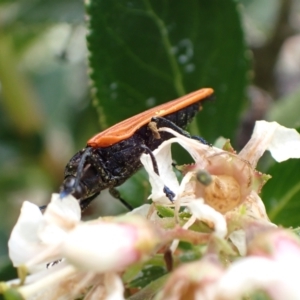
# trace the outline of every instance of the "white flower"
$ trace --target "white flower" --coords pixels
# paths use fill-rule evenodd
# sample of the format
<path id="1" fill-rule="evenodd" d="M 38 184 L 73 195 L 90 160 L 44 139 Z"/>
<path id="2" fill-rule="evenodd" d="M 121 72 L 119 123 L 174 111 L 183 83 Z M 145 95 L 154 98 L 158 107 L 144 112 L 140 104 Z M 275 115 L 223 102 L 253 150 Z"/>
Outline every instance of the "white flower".
<path id="1" fill-rule="evenodd" d="M 85 272 L 77 270 L 71 266 L 65 266 L 55 271 L 49 272 L 47 276 L 33 280 L 29 279 L 27 284 L 20 286 L 16 291 L 21 295 L 22 299 L 31 300 L 59 300 L 57 299 L 72 300 L 84 297 L 85 300 L 91 299 L 108 300 L 124 300 L 124 287 L 120 278 L 116 273 L 97 274 L 92 272 Z"/>
<path id="2" fill-rule="evenodd" d="M 25 265 L 29 271 L 33 271 L 45 268 L 46 263 L 59 259 L 61 256 L 59 248 L 67 233 L 79 223 L 81 215 L 80 207 L 77 200 L 71 196 L 61 199 L 58 194 L 53 194 L 51 201 L 43 215 L 38 206 L 26 201 L 23 204 L 19 218 L 11 234 L 8 245 L 9 251 L 9 255 L 15 267 Z"/>
<path id="3" fill-rule="evenodd" d="M 152 198 L 153 202 L 166 205 L 171 205 L 171 203 L 163 191 L 164 186 L 167 186 L 175 195 L 174 201 L 178 211 L 179 206 L 187 206 L 189 210 L 196 219 L 213 224 L 217 235 L 221 237 L 225 236 L 227 232 L 225 219 L 221 214 L 204 203 L 204 199 L 196 194 L 196 177 L 195 172 L 188 172 L 183 178 L 180 185 L 172 167 L 171 144 L 177 142 L 187 150 L 193 158 L 199 160 L 209 153 L 219 152 L 222 150 L 202 144 L 195 140 L 183 136 L 168 128 L 160 128 L 177 136 L 166 141 L 157 149 L 153 151 L 158 165 L 160 175 L 159 176 L 154 172 L 152 162 L 150 156 L 145 154 L 141 156 L 141 161 L 149 175 L 149 180 L 152 187 L 152 192 L 149 198 Z"/>
<path id="4" fill-rule="evenodd" d="M 163 143 L 153 152 L 156 158 L 160 175 L 159 177 L 153 170 L 153 166 L 149 155 L 144 154 L 140 159 L 149 175 L 149 179 L 152 186 L 152 192 L 150 196 L 154 202 L 164 204 L 170 204 L 170 200 L 166 196 L 163 191 L 164 186 L 169 187 L 175 194 L 174 202 L 179 199 L 181 204 L 187 203 L 196 199 L 203 198 L 205 202 L 223 214 L 235 208 L 244 203 L 247 199 L 254 192 L 258 194 L 265 183 L 270 177 L 262 174 L 254 169 L 259 159 L 266 150 L 269 150 L 274 158 L 278 161 L 282 161 L 291 158 L 300 157 L 300 135 L 293 129 L 289 129 L 282 126 L 275 122 L 269 123 L 265 121 L 257 121 L 252 138 L 240 153 L 236 154 L 232 151 L 228 151 L 202 144 L 195 140 L 183 136 L 169 128 L 161 128 L 158 130 L 172 133 L 175 137 L 168 140 Z M 171 143 L 178 143 L 187 150 L 195 161 L 195 165 L 184 167 L 185 175 L 180 185 L 172 168 L 171 147 Z M 206 170 L 212 177 L 212 183 L 207 186 L 196 180 L 196 173 L 200 170 Z M 264 215 L 258 200 L 257 202 L 259 215 Z M 228 147 L 228 145 L 224 145 L 224 148 Z"/>
<path id="5" fill-rule="evenodd" d="M 80 222 L 81 211 L 77 200 L 71 196 L 61 199 L 55 193 L 43 216 L 37 206 L 28 202 L 24 202 L 18 222 L 12 232 L 9 242 L 10 256 L 15 266 L 19 267 L 20 271 L 25 270 L 33 274 L 20 279 L 25 283 L 17 289 L 24 299 L 59 299 L 65 297 L 64 299 L 72 299 L 80 296 L 87 287 L 92 287 L 86 299 L 123 299 L 123 286 L 115 271 L 122 271 L 135 262 L 139 262 L 151 255 L 161 241 L 159 234 L 146 219 L 136 215 L 132 215 L 116 218 L 105 218 L 87 222 Z M 7 283 L 8 287 L 21 282 L 15 280 Z M 72 288 L 75 284 L 76 288 Z"/>
<path id="6" fill-rule="evenodd" d="M 258 194 L 263 186 L 270 177 L 255 170 L 258 161 L 265 151 L 269 150 L 274 158 L 279 161 L 291 158 L 300 157 L 300 135 L 293 129 L 286 128 L 274 122 L 258 121 L 251 139 L 240 153 L 236 154 L 228 143 L 223 146 L 225 150 L 202 144 L 195 140 L 183 136 L 169 128 L 162 128 L 158 130 L 172 133 L 174 137 L 164 142 L 153 152 L 157 161 L 160 177 L 154 172 L 152 162 L 149 155 L 142 155 L 141 160 L 148 174 L 152 189 L 150 197 L 155 204 L 172 205 L 171 201 L 167 198 L 163 190 L 165 185 L 175 193 L 174 199 L 175 211 L 179 211 L 179 206 L 186 206 L 195 218 L 204 222 L 215 229 L 215 233 L 220 237 L 224 237 L 227 233 L 226 222 L 222 214 L 226 217 L 227 223 L 237 219 L 236 217 L 261 220 L 270 224 L 264 205 Z M 177 143 L 187 150 L 195 161 L 194 165 L 182 167 L 184 176 L 180 184 L 172 168 L 171 143 Z M 234 232 L 230 232 L 232 241 L 236 243 L 241 252 L 244 252 L 245 246 L 244 234 L 238 234 L 238 238 Z M 211 178 L 209 184 L 197 179 L 198 170 L 205 170 Z M 235 225 L 235 230 L 239 231 L 243 227 L 242 222 L 240 226 Z M 192 226 L 192 218 L 188 225 Z"/>
<path id="7" fill-rule="evenodd" d="M 272 229 L 265 233 L 257 234 L 248 247 L 248 253 L 249 257 L 243 258 L 233 263 L 224 274 L 216 287 L 216 299 L 228 300 L 237 299 L 241 299 L 244 295 L 257 290 L 263 290 L 274 300 L 279 300 L 286 299 L 293 300 L 300 299 L 299 280 L 296 272 L 300 267 L 300 243 L 297 237 L 293 236 L 290 232 L 279 229 Z"/>
<path id="8" fill-rule="evenodd" d="M 179 267 L 171 276 L 157 299 L 178 299 L 182 296 L 209 299 L 239 299 L 247 293 L 261 288 L 275 299 L 300 299 L 296 277 L 290 270 L 300 268 L 300 247 L 298 242 L 287 236 L 279 229 L 272 229 L 262 201 L 259 196 L 260 191 L 269 177 L 255 170 L 258 160 L 265 150 L 269 150 L 276 160 L 282 161 L 291 157 L 300 157 L 300 136 L 293 130 L 287 129 L 277 124 L 260 121 L 256 125 L 252 138 L 242 151 L 237 155 L 226 143 L 221 149 L 202 144 L 195 140 L 182 136 L 168 128 L 159 128 L 176 136 L 164 142 L 154 152 L 159 170 L 159 177 L 153 170 L 152 161 L 148 155 L 142 155 L 141 160 L 147 170 L 152 188 L 153 205 L 144 205 L 125 216 L 104 218 L 86 222 L 79 221 L 81 213 L 78 201 L 71 196 L 61 199 L 55 194 L 43 215 L 38 207 L 28 202 L 24 202 L 18 222 L 12 232 L 9 242 L 9 253 L 14 265 L 21 270 L 29 271 L 31 275 L 7 283 L 8 288 L 23 283 L 16 289 L 24 299 L 41 299 L 45 300 L 82 298 L 86 300 L 99 299 L 119 300 L 123 298 L 124 287 L 118 274 L 134 264 L 143 262 L 158 251 L 173 242 L 170 249 L 174 252 L 180 240 L 200 245 L 212 241 L 207 251 L 219 251 L 227 248 L 231 255 L 235 254 L 229 246 L 235 245 L 241 255 L 250 256 L 233 263 L 227 270 L 208 255 L 202 260 Z M 171 145 L 175 141 L 187 150 L 196 164 L 181 167 L 183 177 L 180 184 L 172 167 Z M 250 223 L 255 221 L 262 233 L 268 231 L 261 240 L 248 244 Z M 163 190 L 166 185 L 175 195 L 173 204 L 166 196 Z M 215 238 L 209 233 L 199 232 L 205 222 L 213 231 Z M 199 178 L 199 170 L 208 176 Z M 187 230 L 193 225 L 196 230 Z M 223 241 L 227 237 L 231 242 Z M 264 243 L 271 239 L 269 245 Z"/>

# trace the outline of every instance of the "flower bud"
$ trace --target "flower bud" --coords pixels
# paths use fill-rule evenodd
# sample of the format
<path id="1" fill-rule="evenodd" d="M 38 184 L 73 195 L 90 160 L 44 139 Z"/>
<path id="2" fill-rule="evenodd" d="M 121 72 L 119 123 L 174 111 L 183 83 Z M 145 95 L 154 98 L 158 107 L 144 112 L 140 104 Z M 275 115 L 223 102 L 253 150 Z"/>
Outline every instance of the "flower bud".
<path id="1" fill-rule="evenodd" d="M 111 222 L 99 221 L 82 224 L 78 226 L 67 236 L 62 248 L 62 253 L 69 263 L 82 270 L 100 272 L 124 270 L 128 265 L 141 260 L 153 252 L 159 241 L 157 234 L 151 227 L 150 223 L 136 216 L 131 216 L 131 219 L 138 220 L 138 222 Z"/>
<path id="2" fill-rule="evenodd" d="M 300 265 L 300 242 L 298 238 L 289 231 L 278 228 L 271 229 L 257 235 L 249 242 L 248 249 L 248 254 L 251 255 L 261 256 L 273 259 L 277 261 L 287 261 L 294 262 L 298 261 Z"/>
<path id="3" fill-rule="evenodd" d="M 224 273 L 223 269 L 218 262 L 210 257 L 211 258 L 205 258 L 200 261 L 185 264 L 181 266 L 173 272 L 164 286 L 162 292 L 158 295 L 157 300 L 169 300 L 192 299 L 215 299 L 214 296 L 216 285 L 218 281 Z"/>

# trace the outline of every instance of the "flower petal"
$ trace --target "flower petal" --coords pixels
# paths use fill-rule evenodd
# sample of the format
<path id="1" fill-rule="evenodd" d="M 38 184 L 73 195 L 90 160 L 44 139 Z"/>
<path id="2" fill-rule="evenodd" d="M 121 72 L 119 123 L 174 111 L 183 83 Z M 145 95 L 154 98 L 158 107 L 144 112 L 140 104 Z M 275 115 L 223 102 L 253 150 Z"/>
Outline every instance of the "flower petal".
<path id="1" fill-rule="evenodd" d="M 156 232 L 148 221 L 138 216 L 130 215 L 126 215 L 125 220 L 123 219 L 114 223 L 111 221 L 103 221 L 99 220 L 80 224 L 68 234 L 63 244 L 62 250 L 62 254 L 68 262 L 72 264 L 81 270 L 92 271 L 99 273 L 110 271 L 117 271 L 122 270 L 129 265 L 140 260 L 153 252 L 155 248 L 160 240 Z"/>
<path id="2" fill-rule="evenodd" d="M 107 293 L 105 300 L 121 300 L 125 299 L 123 295 L 124 291 L 124 287 L 121 279 L 117 274 L 113 273 L 109 273 L 105 275 L 105 285 Z"/>
<path id="3" fill-rule="evenodd" d="M 45 218 L 47 222 L 52 223 L 59 222 L 58 225 L 60 225 L 61 224 L 59 219 L 57 219 L 57 216 L 61 217 L 68 220 L 69 224 L 71 222 L 78 222 L 81 218 L 81 211 L 79 203 L 77 199 L 76 199 L 71 195 L 61 198 L 59 194 L 52 194 L 51 202 L 50 203 L 47 208 L 45 212 Z M 66 226 L 65 222 L 62 226 Z"/>
<path id="4" fill-rule="evenodd" d="M 209 300 L 218 299 L 214 297 L 217 283 L 224 272 L 222 266 L 218 263 L 216 258 L 208 256 L 200 260 L 184 264 L 176 268 L 168 277 L 161 291 L 155 299 L 160 300 L 169 300 L 190 299 Z"/>
<path id="5" fill-rule="evenodd" d="M 200 199 L 189 203 L 187 206 L 191 212 L 197 219 L 208 222 L 213 222 L 215 229 L 215 233 L 217 236 L 222 238 L 226 236 L 227 232 L 227 228 L 226 221 L 223 215 L 215 210 L 215 209 L 206 204 L 204 204 Z"/>
<path id="6" fill-rule="evenodd" d="M 267 149 L 271 154 L 276 161 L 281 162 L 286 160 L 290 158 L 300 158 L 300 136 L 298 132 L 294 129 L 287 128 L 278 124 L 277 122 L 257 121 L 251 138 L 247 144 L 239 154 L 240 157 L 248 161 L 255 167 L 259 159 Z"/>
<path id="7" fill-rule="evenodd" d="M 70 231 L 71 229 L 79 223 L 81 216 L 81 210 L 78 201 L 74 197 L 70 195 L 64 198 L 60 198 L 59 194 L 53 194 L 51 200 L 50 204 L 48 205 L 44 214 L 44 221 L 39 231 L 40 238 L 43 243 L 48 244 L 60 243 L 64 240 L 66 232 Z"/>
<path id="8" fill-rule="evenodd" d="M 229 238 L 231 241 L 235 246 L 238 250 L 238 251 L 241 256 L 245 256 L 246 254 L 247 249 L 246 244 L 246 234 L 244 230 L 240 229 L 232 232 L 229 236 Z"/>
<path id="9" fill-rule="evenodd" d="M 170 202 L 163 191 L 164 185 L 171 189 L 171 191 L 175 193 L 175 201 L 183 190 L 179 190 L 179 184 L 176 175 L 173 170 L 172 164 L 171 147 L 171 143 L 177 143 L 181 145 L 195 160 L 203 162 L 203 167 L 207 165 L 207 160 L 203 159 L 205 155 L 212 154 L 222 151 L 222 150 L 205 145 L 196 140 L 186 137 L 180 134 L 169 128 L 160 128 L 159 131 L 165 131 L 171 133 L 176 137 L 163 142 L 157 149 L 153 151 L 157 162 L 160 175 L 158 176 L 153 170 L 153 165 L 150 156 L 145 154 L 141 156 L 141 161 L 149 175 L 149 180 L 152 187 L 152 192 L 150 196 L 154 202 L 158 202 L 162 204 L 170 204 Z"/>
<path id="10" fill-rule="evenodd" d="M 159 171 L 159 176 L 154 172 L 153 167 L 152 161 L 150 155 L 144 154 L 141 157 L 141 161 L 149 175 L 149 180 L 152 187 L 152 192 L 149 198 L 152 198 L 152 201 L 166 204 L 170 204 L 170 200 L 166 196 L 163 190 L 165 185 L 170 189 L 176 194 L 178 189 L 179 185 L 177 178 L 172 168 L 171 145 L 170 143 L 165 142 L 161 145 L 153 152 L 155 156 Z"/>
<path id="11" fill-rule="evenodd" d="M 67 233 L 70 230 L 79 223 L 81 213 L 78 202 L 74 197 L 70 196 L 60 199 L 58 194 L 53 194 L 51 202 L 46 209 L 44 216 L 41 212 L 38 206 L 29 202 L 25 201 L 22 207 L 20 216 L 12 232 L 9 242 L 9 254 L 14 266 L 19 266 L 23 264 L 32 272 L 45 268 L 47 263 L 51 261 L 59 258 L 59 248 Z"/>
<path id="12" fill-rule="evenodd" d="M 234 299 L 241 299 L 242 296 L 257 290 L 263 290 L 267 292 L 271 298 L 275 300 L 290 299 L 300 299 L 300 293 L 298 281 L 293 273 L 293 266 L 286 267 L 271 260 L 261 257 L 248 257 L 232 264 L 221 279 L 216 289 L 217 291 L 217 299 L 229 300 Z"/>
<path id="13" fill-rule="evenodd" d="M 151 207 L 151 205 L 149 204 L 146 204 L 142 205 L 138 207 L 127 213 L 125 214 L 128 215 L 138 215 L 142 216 L 146 218 L 148 215 L 149 211 Z"/>
<path id="14" fill-rule="evenodd" d="M 15 226 L 12 231 L 8 244 L 9 252 L 9 256 L 12 261 L 14 266 L 17 267 L 23 264 L 31 258 L 39 253 L 43 247 L 40 243 L 40 240 L 38 236 L 38 230 L 39 226 L 43 219 L 43 216 L 39 208 L 35 205 L 27 201 L 22 204 L 21 213 Z"/>

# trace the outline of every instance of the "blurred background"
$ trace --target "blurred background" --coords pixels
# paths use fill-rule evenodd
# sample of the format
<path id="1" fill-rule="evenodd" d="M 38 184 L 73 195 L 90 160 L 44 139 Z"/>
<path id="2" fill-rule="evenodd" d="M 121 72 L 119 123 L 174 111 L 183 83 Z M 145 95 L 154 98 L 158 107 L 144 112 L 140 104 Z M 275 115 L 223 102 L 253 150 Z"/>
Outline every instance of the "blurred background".
<path id="1" fill-rule="evenodd" d="M 51 193 L 58 191 L 63 178 L 64 168 L 69 159 L 80 149 L 84 147 L 88 139 L 101 129 L 101 114 L 92 100 L 87 57 L 86 32 L 87 34 L 84 2 L 77 0 L 24 0 L 20 1 L 8 0 L 0 0 L 0 271 L 0 276 L 9 277 L 5 271 L 8 265 L 7 252 L 7 242 L 10 232 L 18 217 L 22 201 L 28 200 L 39 205 L 48 203 Z M 247 72 L 247 83 L 239 112 L 238 126 L 227 134 L 237 149 L 241 149 L 250 137 L 255 120 L 260 119 L 276 120 L 286 126 L 299 127 L 300 116 L 300 0 L 241 0 L 235 1 L 240 18 L 242 30 L 250 63 Z M 113 199 L 108 201 L 105 194 L 105 201 L 97 201 L 87 214 L 97 211 L 97 215 L 117 213 L 123 210 L 122 206 Z M 223 115 L 214 115 L 214 118 L 222 119 Z M 147 193 L 142 182 L 145 196 Z M 228 37 L 224 33 L 223 40 Z"/>

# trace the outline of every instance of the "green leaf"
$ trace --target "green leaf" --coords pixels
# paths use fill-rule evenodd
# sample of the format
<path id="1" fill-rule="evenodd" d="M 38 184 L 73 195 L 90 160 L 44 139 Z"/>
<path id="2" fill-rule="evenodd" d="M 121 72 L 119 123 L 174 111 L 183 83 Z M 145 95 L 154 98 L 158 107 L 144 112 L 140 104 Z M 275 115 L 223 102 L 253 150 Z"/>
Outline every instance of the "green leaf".
<path id="1" fill-rule="evenodd" d="M 248 296 L 247 298 L 243 298 L 243 299 L 256 300 L 271 300 L 271 298 L 263 291 L 258 291 L 251 293 L 251 294 L 248 299 Z"/>
<path id="2" fill-rule="evenodd" d="M 131 300 L 149 300 L 154 298 L 157 293 L 164 285 L 169 275 L 165 275 L 157 279 L 149 284 L 144 288 L 132 296 L 127 299 Z"/>
<path id="3" fill-rule="evenodd" d="M 10 280 L 17 277 L 17 273 L 15 268 L 12 265 L 12 264 L 7 256 L 3 255 L 1 256 L 0 257 L 0 281 L 5 281 Z M 0 242 L 4 244 L 5 243 L 2 237 L 1 236 Z M 1 247 L 0 249 L 2 250 L 0 251 L 4 251 L 4 249 L 1 249 L 5 247 Z"/>
<path id="4" fill-rule="evenodd" d="M 149 182 L 148 177 L 148 175 L 144 169 L 142 169 L 132 176 L 132 177 L 119 187 L 117 188 L 126 202 L 128 202 L 132 207 L 136 207 L 141 205 L 142 204 L 147 203 L 148 197 L 151 191 Z"/>
<path id="5" fill-rule="evenodd" d="M 296 227 L 298 228 L 293 228 L 292 232 L 297 235 L 298 238 L 300 238 L 300 227 Z"/>
<path id="6" fill-rule="evenodd" d="M 247 81 L 247 74 L 249 62 L 246 53 L 243 34 L 236 2 L 231 0 L 194 0 L 190 2 L 150 0 L 136 1 L 112 0 L 108 1 L 98 0 L 87 1 L 87 11 L 89 22 L 88 47 L 90 52 L 89 59 L 91 74 L 96 96 L 94 103 L 98 109 L 100 121 L 103 128 L 114 124 L 158 104 L 174 99 L 182 95 L 202 87 L 214 87 L 217 100 L 205 104 L 205 109 L 197 119 L 197 123 L 202 135 L 210 142 L 221 135 L 232 138 L 239 119 L 239 114 L 244 102 L 244 91 Z M 192 129 L 194 134 L 199 134 L 199 129 L 194 125 Z"/>
<path id="7" fill-rule="evenodd" d="M 8 1 L 15 4 L 15 13 L 12 15 L 16 18 L 12 21 L 19 22 L 18 26 L 19 25 L 24 26 L 24 23 L 39 23 L 41 24 L 57 22 L 83 22 L 83 5 L 81 1 L 65 0 L 27 0 L 19 1 L 13 0 L 15 1 Z"/>
<path id="8" fill-rule="evenodd" d="M 299 176 L 300 160 L 296 159 L 291 159 L 287 161 L 275 164 L 266 172 L 272 176 L 272 177 L 263 188 L 261 197 L 265 203 L 269 217 L 276 224 L 286 227 L 293 226 L 295 227 L 300 225 L 299 210 L 300 212 L 300 185 Z"/>
<path id="9" fill-rule="evenodd" d="M 156 266 L 148 266 L 142 270 L 137 278 L 131 281 L 129 285 L 131 287 L 144 287 L 153 281 L 162 276 L 166 274 L 166 270 L 164 267 Z"/>
<path id="10" fill-rule="evenodd" d="M 3 295 L 5 300 L 22 300 L 24 299 L 20 294 L 17 289 L 9 288 L 11 289 L 6 290 Z"/>
<path id="11" fill-rule="evenodd" d="M 165 206 L 157 205 L 156 208 L 159 214 L 163 217 L 174 217 L 174 210 L 171 208 Z"/>

